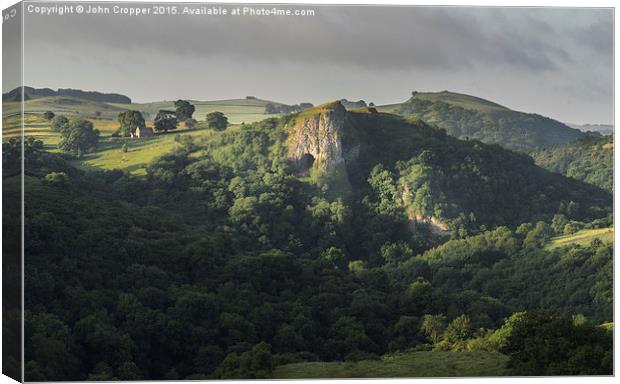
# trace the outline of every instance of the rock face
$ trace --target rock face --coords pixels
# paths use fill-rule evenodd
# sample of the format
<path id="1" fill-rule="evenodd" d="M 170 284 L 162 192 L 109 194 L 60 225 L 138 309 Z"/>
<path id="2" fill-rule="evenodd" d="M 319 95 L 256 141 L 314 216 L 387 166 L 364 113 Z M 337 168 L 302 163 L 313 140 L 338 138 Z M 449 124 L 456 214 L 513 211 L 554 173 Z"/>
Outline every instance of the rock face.
<path id="1" fill-rule="evenodd" d="M 289 158 L 293 159 L 301 170 L 308 169 L 313 166 L 322 171 L 328 171 L 345 162 L 346 155 L 343 146 L 343 130 L 346 114 L 344 106 L 339 102 L 335 102 L 319 106 L 299 115 L 291 125 L 287 127 L 289 134 L 288 142 Z"/>

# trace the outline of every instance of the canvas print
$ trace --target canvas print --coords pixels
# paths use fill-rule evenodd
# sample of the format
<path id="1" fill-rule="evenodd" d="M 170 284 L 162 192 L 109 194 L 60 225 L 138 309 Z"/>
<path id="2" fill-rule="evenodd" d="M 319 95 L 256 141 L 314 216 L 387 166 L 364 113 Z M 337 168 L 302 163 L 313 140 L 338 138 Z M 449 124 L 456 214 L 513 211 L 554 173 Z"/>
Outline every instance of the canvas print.
<path id="1" fill-rule="evenodd" d="M 3 10 L 2 158 L 3 174 L 3 373 L 19 381 L 92 381 L 613 375 L 613 96 L 613 8 L 555 7 L 461 7 L 283 4 L 81 2 L 23 2 Z"/>

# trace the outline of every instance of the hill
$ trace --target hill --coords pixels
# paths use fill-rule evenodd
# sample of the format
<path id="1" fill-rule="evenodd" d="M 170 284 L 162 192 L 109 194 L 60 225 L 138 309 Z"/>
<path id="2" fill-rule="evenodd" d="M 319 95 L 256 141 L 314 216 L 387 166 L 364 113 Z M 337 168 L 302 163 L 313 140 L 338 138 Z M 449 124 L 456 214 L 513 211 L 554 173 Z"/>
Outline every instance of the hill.
<path id="1" fill-rule="evenodd" d="M 325 177 L 341 187 L 350 183 L 355 191 L 365 190 L 370 182 L 379 201 L 385 199 L 403 209 L 411 222 L 436 223 L 435 227 L 457 231 L 461 228 L 475 228 L 479 226 L 513 225 L 552 216 L 566 210 L 571 201 L 576 202 L 582 213 L 572 212 L 577 215 L 597 211 L 603 217 L 611 201 L 611 195 L 600 189 L 541 169 L 527 156 L 473 140 L 465 141 L 451 137 L 419 120 L 385 113 L 374 113 L 370 109 L 346 111 L 339 102 L 321 106 L 291 116 L 287 124 L 289 132 L 289 153 L 299 165 L 306 153 L 314 160 L 312 167 L 315 171 L 326 167 Z M 343 164 L 347 172 L 342 172 Z"/>
<path id="2" fill-rule="evenodd" d="M 613 135 L 614 131 L 614 125 L 604 124 L 566 124 L 572 128 L 578 129 L 584 132 L 592 132 L 597 133 L 604 136 L 609 135 Z"/>
<path id="3" fill-rule="evenodd" d="M 448 134 L 464 140 L 471 139 L 479 140 L 485 143 L 495 143 L 509 149 L 523 151 L 533 148 L 566 143 L 584 137 L 585 133 L 554 120 L 537 114 L 532 114 L 514 111 L 493 102 L 472 96 L 446 91 L 434 93 L 413 92 L 411 98 L 403 103 L 377 107 L 378 111 L 414 116 L 445 130 Z"/>
<path id="4" fill-rule="evenodd" d="M 614 173 L 614 140 L 613 136 L 604 136 L 602 137 L 587 137 L 572 143 L 538 150 L 530 152 L 537 165 L 554 172 L 595 185 L 608 191 L 613 192 Z"/>
<path id="5" fill-rule="evenodd" d="M 104 94 L 67 89 L 61 89 L 57 92 L 50 89 L 37 89 L 26 87 L 30 92 L 24 103 L 23 108 L 25 113 L 42 113 L 49 110 L 56 114 L 75 115 L 87 118 L 100 118 L 116 120 L 118 113 L 128 110 L 136 110 L 141 112 L 146 120 L 153 120 L 160 109 L 174 110 L 174 101 L 161 101 L 145 103 L 131 103 L 131 100 L 121 95 L 111 94 Z M 250 98 L 207 101 L 188 100 L 196 107 L 194 118 L 200 121 L 205 121 L 206 114 L 217 111 L 224 113 L 232 124 L 249 123 L 262 120 L 275 115 L 265 114 L 266 105 L 284 106 L 286 104 L 249 97 Z M 4 115 L 19 113 L 22 108 L 20 100 L 20 88 L 5 94 L 3 98 L 3 111 Z"/>
<path id="6" fill-rule="evenodd" d="M 93 91 L 86 91 L 75 89 L 59 89 L 55 91 L 49 88 L 43 88 L 39 89 L 25 86 L 27 87 L 23 87 L 24 99 L 27 100 L 43 97 L 60 96 L 78 98 L 98 102 L 102 102 L 130 104 L 132 100 L 128 97 L 120 94 L 112 93 L 104 93 Z M 8 92 L 3 94 L 2 101 L 21 101 L 22 95 L 22 87 L 18 87 Z"/>
<path id="7" fill-rule="evenodd" d="M 417 119 L 362 109 L 348 112 L 338 101 L 291 115 L 230 127 L 222 131 L 199 129 L 128 141 L 129 151 L 119 151 L 122 140 L 102 139 L 95 151 L 78 158 L 69 153 L 58 154 L 34 141 L 3 143 L 4 195 L 18 199 L 24 182 L 26 234 L 25 283 L 25 353 L 27 381 L 94 380 L 269 378 L 274 371 L 280 377 L 319 374 L 348 375 L 384 375 L 388 370 L 406 375 L 494 374 L 503 368 L 502 363 L 526 357 L 541 363 L 509 367 L 515 375 L 611 373 L 612 337 L 572 322 L 573 314 L 599 325 L 613 320 L 613 245 L 596 241 L 548 250 L 546 246 L 566 221 L 587 228 L 574 220 L 607 216 L 596 225 L 610 226 L 611 194 L 595 187 L 539 168 L 528 156 L 475 141 L 457 140 Z M 4 215 L 8 228 L 19 227 L 20 215 Z M 542 308 L 562 316 L 550 319 L 534 312 Z M 21 150 L 25 151 L 26 176 L 21 178 Z M 429 321 L 446 332 L 428 332 Z M 515 324 L 521 326 L 513 341 L 508 340 Z M 138 176 L 126 171 L 141 163 Z M 430 348 L 444 352 L 410 352 Z M 512 228 L 494 226 L 508 222 Z"/>
<path id="8" fill-rule="evenodd" d="M 125 111 L 130 104 L 122 104 L 112 105 L 107 103 L 69 96 L 50 96 L 48 97 L 40 97 L 26 100 L 23 105 L 23 111 L 26 113 L 36 113 L 41 114 L 47 111 L 51 111 L 57 114 L 74 115 L 89 118 L 99 117 L 116 120 L 118 113 Z M 21 102 L 9 101 L 3 101 L 3 115 L 17 114 L 21 112 L 22 108 Z"/>

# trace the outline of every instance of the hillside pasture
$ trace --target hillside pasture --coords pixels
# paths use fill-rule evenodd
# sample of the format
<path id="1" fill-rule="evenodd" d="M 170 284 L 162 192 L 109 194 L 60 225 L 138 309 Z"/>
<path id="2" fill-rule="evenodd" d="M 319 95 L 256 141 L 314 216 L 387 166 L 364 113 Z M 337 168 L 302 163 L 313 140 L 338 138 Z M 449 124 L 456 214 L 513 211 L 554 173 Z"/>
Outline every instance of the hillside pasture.
<path id="1" fill-rule="evenodd" d="M 560 236 L 553 238 L 547 246 L 547 250 L 569 245 L 577 244 L 585 246 L 590 244 L 592 240 L 599 239 L 604 242 L 613 242 L 614 238 L 614 230 L 613 226 L 608 228 L 590 229 L 585 229 L 569 235 Z"/>
<path id="2" fill-rule="evenodd" d="M 87 170 L 98 169 L 118 169 L 127 170 L 135 174 L 144 174 L 147 165 L 156 158 L 173 149 L 177 144 L 175 140 L 176 135 L 205 136 L 215 134 L 213 130 L 206 129 L 206 123 L 199 123 L 199 129 L 193 130 L 186 130 L 181 123 L 178 130 L 172 131 L 166 134 L 158 134 L 151 138 L 139 139 L 110 137 L 118 129 L 119 124 L 116 120 L 106 119 L 90 119 L 94 126 L 101 134 L 97 150 L 92 153 L 84 154 L 81 159 L 70 162 L 79 169 Z M 60 134 L 51 130 L 49 121 L 43 118 L 41 114 L 28 113 L 24 114 L 24 137 L 32 137 L 43 142 L 46 149 L 53 152 L 60 151 L 57 147 L 60 140 Z M 3 117 L 3 140 L 21 136 L 21 115 L 16 114 Z M 122 152 L 123 144 L 127 144 L 128 152 Z M 234 125 L 228 128 L 233 129 Z"/>
<path id="3" fill-rule="evenodd" d="M 179 135 L 185 135 L 195 137 L 206 137 L 217 134 L 215 131 L 202 128 L 195 130 L 180 130 L 174 131 L 164 134 L 158 134 L 153 137 L 149 138 L 134 139 L 130 138 L 117 138 L 107 137 L 100 141 L 99 147 L 97 151 L 84 155 L 81 159 L 72 161 L 73 165 L 80 169 L 86 170 L 97 169 L 118 169 L 125 170 L 138 175 L 145 174 L 147 165 L 160 156 L 170 151 L 179 144 L 175 141 L 175 137 Z M 127 152 L 122 152 L 122 146 L 127 143 Z"/>
<path id="4" fill-rule="evenodd" d="M 49 121 L 43 118 L 42 114 L 34 113 L 26 113 L 24 116 L 24 137 L 34 137 L 35 139 L 42 140 L 47 149 L 54 149 L 60 140 L 60 134 L 51 130 Z M 21 136 L 21 115 L 17 114 L 3 116 L 3 128 L 2 130 L 3 140 L 7 140 L 11 138 Z M 93 123 L 94 127 L 100 131 L 102 137 L 109 136 L 119 128 L 119 124 L 116 120 L 106 119 L 88 119 Z"/>
<path id="5" fill-rule="evenodd" d="M 268 115 L 264 114 L 265 106 L 269 101 L 254 99 L 234 99 L 230 100 L 208 101 L 196 101 L 190 100 L 196 109 L 192 117 L 198 121 L 205 121 L 208 113 L 218 111 L 224 113 L 231 124 L 250 123 L 265 119 L 275 115 Z M 113 106 L 129 108 L 133 110 L 137 110 L 143 113 L 146 120 L 153 120 L 159 110 L 163 109 L 170 110 L 174 110 L 174 101 L 163 101 L 159 102 L 125 105 L 127 104 L 112 104 Z"/>

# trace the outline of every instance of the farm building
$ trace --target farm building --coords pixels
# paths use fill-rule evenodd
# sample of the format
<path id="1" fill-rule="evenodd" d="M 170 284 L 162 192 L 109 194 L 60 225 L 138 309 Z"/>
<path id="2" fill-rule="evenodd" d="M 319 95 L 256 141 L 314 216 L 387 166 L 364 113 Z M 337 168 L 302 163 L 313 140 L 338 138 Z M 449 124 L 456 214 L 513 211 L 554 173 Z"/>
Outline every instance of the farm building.
<path id="1" fill-rule="evenodd" d="M 143 138 L 152 137 L 154 134 L 153 129 L 146 127 L 137 127 L 133 133 L 132 131 L 131 137 L 134 138 Z"/>

